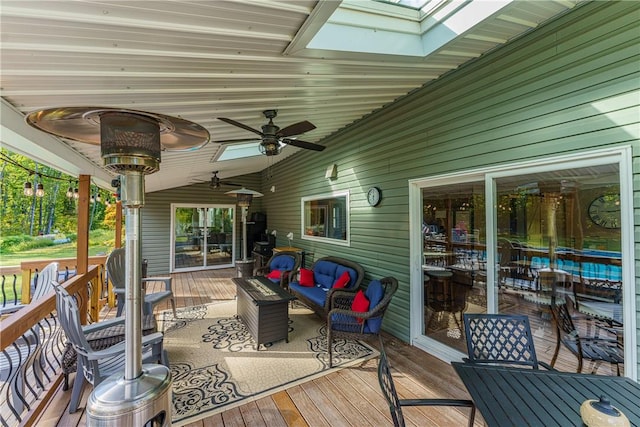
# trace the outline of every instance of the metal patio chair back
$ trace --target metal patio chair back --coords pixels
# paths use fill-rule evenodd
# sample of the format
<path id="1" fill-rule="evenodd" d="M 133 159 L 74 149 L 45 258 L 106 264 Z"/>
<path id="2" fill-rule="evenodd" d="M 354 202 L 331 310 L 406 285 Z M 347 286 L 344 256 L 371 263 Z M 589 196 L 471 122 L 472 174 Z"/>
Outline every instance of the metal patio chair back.
<path id="1" fill-rule="evenodd" d="M 548 369 L 553 369 L 548 364 L 538 361 L 536 354 L 529 320 L 526 315 L 499 314 L 488 314 L 484 313 L 478 314 L 465 313 L 463 317 L 468 355 L 464 362 L 477 363 L 529 366 L 535 370 L 542 366 Z"/>
<path id="2" fill-rule="evenodd" d="M 591 329 L 584 328 L 578 329 L 573 320 L 579 321 L 580 317 L 572 317 L 568 307 L 573 303 L 569 295 L 552 302 L 551 310 L 557 330 L 557 339 L 551 366 L 554 366 L 558 356 L 561 344 L 577 357 L 578 361 L 577 373 L 582 372 L 584 359 L 593 363 L 591 373 L 595 374 L 602 363 L 607 362 L 616 367 L 617 375 L 620 376 L 620 364 L 625 363 L 621 343 L 615 338 L 610 338 L 599 335 L 606 332 L 605 328 L 595 327 Z M 581 316 L 585 321 L 590 322 L 588 318 Z"/>

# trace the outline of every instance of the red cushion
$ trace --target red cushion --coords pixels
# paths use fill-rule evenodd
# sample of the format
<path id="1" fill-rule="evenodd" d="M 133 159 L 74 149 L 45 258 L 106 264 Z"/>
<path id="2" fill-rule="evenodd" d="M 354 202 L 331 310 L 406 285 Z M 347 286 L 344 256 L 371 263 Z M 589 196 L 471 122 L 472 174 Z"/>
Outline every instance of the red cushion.
<path id="1" fill-rule="evenodd" d="M 340 277 L 335 280 L 333 284 L 333 288 L 343 288 L 348 284 L 350 280 L 350 276 L 348 272 L 344 271 Z"/>
<path id="2" fill-rule="evenodd" d="M 351 310 L 357 312 L 367 312 L 369 308 L 369 301 L 362 290 L 359 290 L 356 294 L 353 301 L 351 306 Z M 365 320 L 359 318 L 357 323 L 361 323 Z"/>
<path id="3" fill-rule="evenodd" d="M 267 278 L 274 279 L 280 279 L 282 274 L 283 273 L 279 270 L 272 270 L 267 276 Z"/>
<path id="4" fill-rule="evenodd" d="M 311 270 L 302 268 L 301 270 L 300 268 L 300 278 L 299 282 L 301 286 L 304 286 L 311 287 L 315 285 L 313 271 Z"/>

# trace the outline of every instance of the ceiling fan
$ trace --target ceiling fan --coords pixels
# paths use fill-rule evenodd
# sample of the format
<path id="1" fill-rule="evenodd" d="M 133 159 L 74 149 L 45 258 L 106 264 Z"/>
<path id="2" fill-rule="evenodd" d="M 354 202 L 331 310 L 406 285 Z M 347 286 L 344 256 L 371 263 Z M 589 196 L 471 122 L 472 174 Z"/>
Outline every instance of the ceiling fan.
<path id="1" fill-rule="evenodd" d="M 218 171 L 215 171 L 211 173 L 213 174 L 213 175 L 209 183 L 209 187 L 213 189 L 218 189 L 222 187 L 223 186 L 231 186 L 242 187 L 242 185 L 240 184 L 224 181 L 221 180 L 218 176 Z M 198 182 L 207 182 L 202 180 L 201 180 L 199 181 L 195 181 Z"/>
<path id="2" fill-rule="evenodd" d="M 218 119 L 230 124 L 254 133 L 260 136 L 260 139 L 256 138 L 249 138 L 213 141 L 222 144 L 244 142 L 260 140 L 260 149 L 262 153 L 271 156 L 279 154 L 282 144 L 290 145 L 301 148 L 317 151 L 321 151 L 326 148 L 323 146 L 291 137 L 313 130 L 317 127 L 308 121 L 303 121 L 287 126 L 282 129 L 273 123 L 273 119 L 277 116 L 277 110 L 266 110 L 262 112 L 269 122 L 261 127 L 262 131 L 252 128 L 244 124 L 231 119 L 219 117 Z"/>

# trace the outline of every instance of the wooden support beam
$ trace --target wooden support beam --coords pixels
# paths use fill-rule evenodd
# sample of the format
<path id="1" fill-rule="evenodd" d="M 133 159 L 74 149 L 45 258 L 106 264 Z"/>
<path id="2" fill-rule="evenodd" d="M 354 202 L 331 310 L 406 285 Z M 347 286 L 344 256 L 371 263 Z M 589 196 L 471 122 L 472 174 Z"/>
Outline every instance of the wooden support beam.
<path id="1" fill-rule="evenodd" d="M 79 194 L 77 210 L 78 211 L 77 226 L 77 270 L 78 274 L 83 274 L 87 272 L 88 266 L 89 229 L 89 206 L 91 178 L 90 175 L 80 175 L 78 184 L 79 186 Z"/>

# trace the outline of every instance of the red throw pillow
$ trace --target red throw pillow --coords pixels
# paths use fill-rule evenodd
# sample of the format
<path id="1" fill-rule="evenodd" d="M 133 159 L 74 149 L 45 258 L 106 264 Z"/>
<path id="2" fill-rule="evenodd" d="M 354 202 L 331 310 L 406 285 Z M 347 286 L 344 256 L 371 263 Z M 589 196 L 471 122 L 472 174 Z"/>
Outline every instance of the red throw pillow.
<path id="1" fill-rule="evenodd" d="M 333 284 L 333 288 L 343 288 L 348 284 L 350 280 L 350 276 L 348 272 L 344 271 L 339 278 L 336 279 Z"/>
<path id="2" fill-rule="evenodd" d="M 359 290 L 356 294 L 353 301 L 351 306 L 351 310 L 357 312 L 367 312 L 369 308 L 369 301 L 362 290 Z M 362 323 L 365 319 L 357 318 L 358 323 Z"/>
<path id="3" fill-rule="evenodd" d="M 300 270 L 300 277 L 299 282 L 301 286 L 311 287 L 314 286 L 314 278 L 313 271 L 308 269 L 302 268 Z"/>
<path id="4" fill-rule="evenodd" d="M 267 276 L 267 278 L 274 279 L 280 279 L 282 274 L 283 273 L 279 270 L 272 270 Z"/>

